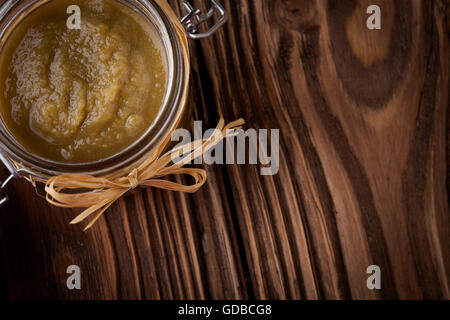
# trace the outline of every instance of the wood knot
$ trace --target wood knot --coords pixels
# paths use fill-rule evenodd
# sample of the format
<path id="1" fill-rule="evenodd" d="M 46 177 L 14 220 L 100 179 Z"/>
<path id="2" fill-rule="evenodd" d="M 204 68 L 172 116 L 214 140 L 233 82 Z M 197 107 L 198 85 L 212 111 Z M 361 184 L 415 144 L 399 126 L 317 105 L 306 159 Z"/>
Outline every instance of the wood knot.
<path id="1" fill-rule="evenodd" d="M 290 30 L 294 30 L 302 32 L 308 31 L 319 27 L 318 18 L 318 13 L 316 1 L 310 0 L 280 0 L 275 2 L 273 8 L 276 17 L 279 23 L 285 28 Z"/>

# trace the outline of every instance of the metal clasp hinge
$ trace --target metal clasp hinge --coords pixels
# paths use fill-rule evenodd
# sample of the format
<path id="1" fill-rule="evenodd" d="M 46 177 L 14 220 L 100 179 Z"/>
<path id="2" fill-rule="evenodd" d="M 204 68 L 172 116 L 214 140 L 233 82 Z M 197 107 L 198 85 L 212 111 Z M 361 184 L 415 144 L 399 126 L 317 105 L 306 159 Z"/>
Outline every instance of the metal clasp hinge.
<path id="1" fill-rule="evenodd" d="M 17 169 L 3 150 L 0 147 L 0 162 L 4 162 L 3 163 L 10 173 L 10 174 L 2 183 L 0 180 L 0 206 L 9 201 L 9 197 L 6 191 L 7 186 L 12 180 L 21 178 L 27 176 L 34 176 L 41 179 L 46 179 L 28 169 L 22 168 Z"/>
<path id="2" fill-rule="evenodd" d="M 228 16 L 223 6 L 218 3 L 217 0 L 211 0 L 212 5 L 207 14 L 202 16 L 200 9 L 194 9 L 189 1 L 185 0 L 183 3 L 185 8 L 188 12 L 187 15 L 182 18 L 181 22 L 185 29 L 189 38 L 194 39 L 201 39 L 206 38 L 210 36 L 215 33 L 218 29 L 224 25 L 228 19 Z M 212 19 L 216 10 L 220 15 L 220 19 L 207 31 L 202 33 L 198 33 L 200 24 L 206 21 Z"/>
<path id="3" fill-rule="evenodd" d="M 0 160 L 6 167 L 10 173 L 10 176 L 7 178 L 2 182 L 0 182 L 0 206 L 4 204 L 9 201 L 9 196 L 6 192 L 5 190 L 9 182 L 15 178 L 19 178 L 19 173 L 3 151 L 0 148 Z"/>

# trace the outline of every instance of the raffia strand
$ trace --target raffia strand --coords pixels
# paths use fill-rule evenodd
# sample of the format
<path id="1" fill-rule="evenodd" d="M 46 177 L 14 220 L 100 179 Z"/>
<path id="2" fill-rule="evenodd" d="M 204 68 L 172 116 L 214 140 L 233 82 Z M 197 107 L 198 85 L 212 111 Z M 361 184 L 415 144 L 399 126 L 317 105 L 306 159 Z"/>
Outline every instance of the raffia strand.
<path id="1" fill-rule="evenodd" d="M 245 123 L 243 119 L 239 119 L 226 125 L 221 118 L 215 130 L 210 137 L 177 147 L 163 154 L 170 140 L 169 136 L 155 152 L 149 155 L 147 159 L 127 174 L 114 178 L 98 177 L 89 175 L 73 174 L 65 174 L 49 178 L 45 186 L 46 198 L 48 202 L 55 206 L 67 208 L 87 208 L 70 223 L 75 225 L 85 220 L 95 214 L 84 230 L 89 229 L 103 214 L 110 206 L 127 192 L 140 186 L 156 188 L 187 193 L 195 193 L 205 184 L 207 177 L 206 171 L 199 168 L 187 168 L 183 166 L 207 152 L 225 138 L 236 135 L 236 131 Z M 170 175 L 189 176 L 193 179 L 193 184 L 185 184 L 173 182 L 162 178 Z M 176 163 L 172 162 L 173 158 L 180 158 Z"/>

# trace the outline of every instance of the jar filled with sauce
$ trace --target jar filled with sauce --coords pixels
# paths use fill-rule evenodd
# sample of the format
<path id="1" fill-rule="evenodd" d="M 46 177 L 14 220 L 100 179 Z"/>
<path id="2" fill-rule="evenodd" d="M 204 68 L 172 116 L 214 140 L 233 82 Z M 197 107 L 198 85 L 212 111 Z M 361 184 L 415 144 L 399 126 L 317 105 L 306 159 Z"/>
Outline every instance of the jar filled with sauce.
<path id="1" fill-rule="evenodd" d="M 201 38 L 215 31 L 226 19 L 225 13 L 216 0 L 212 0 L 213 7 L 207 16 L 211 16 L 218 9 L 223 18 L 206 34 L 195 33 L 200 22 L 199 11 L 192 8 L 186 0 L 185 6 L 189 13 L 180 23 L 165 0 L 15 0 L 3 4 L 0 10 L 0 157 L 14 177 L 31 175 L 43 181 L 48 177 L 68 173 L 79 173 L 97 176 L 113 176 L 137 165 L 153 150 L 162 144 L 178 126 L 186 109 L 189 78 L 189 54 L 186 34 L 192 38 Z"/>

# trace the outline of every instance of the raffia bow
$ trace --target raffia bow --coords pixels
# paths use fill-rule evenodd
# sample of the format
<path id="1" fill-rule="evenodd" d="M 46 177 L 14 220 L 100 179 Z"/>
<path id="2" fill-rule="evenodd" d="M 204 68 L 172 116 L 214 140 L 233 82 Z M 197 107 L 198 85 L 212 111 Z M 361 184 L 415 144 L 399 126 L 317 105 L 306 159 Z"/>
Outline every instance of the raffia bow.
<path id="1" fill-rule="evenodd" d="M 198 168 L 187 168 L 183 167 L 212 148 L 223 139 L 238 134 L 235 130 L 240 128 L 245 123 L 243 119 L 237 120 L 225 126 L 221 118 L 215 131 L 209 138 L 195 141 L 173 149 L 161 155 L 170 141 L 170 137 L 166 139 L 156 151 L 140 165 L 131 171 L 128 175 L 112 179 L 87 175 L 67 174 L 51 177 L 45 185 L 46 197 L 47 201 L 56 206 L 67 208 L 87 208 L 73 220 L 71 224 L 80 223 L 96 212 L 95 217 L 91 220 L 84 230 L 89 229 L 111 205 L 127 192 L 140 186 L 151 187 L 187 193 L 193 193 L 199 190 L 206 182 L 207 174 L 205 170 Z M 194 179 L 194 183 L 189 185 L 179 184 L 162 178 L 169 175 L 188 175 Z M 171 159 L 180 158 L 174 163 Z"/>

